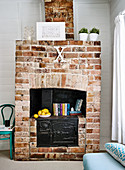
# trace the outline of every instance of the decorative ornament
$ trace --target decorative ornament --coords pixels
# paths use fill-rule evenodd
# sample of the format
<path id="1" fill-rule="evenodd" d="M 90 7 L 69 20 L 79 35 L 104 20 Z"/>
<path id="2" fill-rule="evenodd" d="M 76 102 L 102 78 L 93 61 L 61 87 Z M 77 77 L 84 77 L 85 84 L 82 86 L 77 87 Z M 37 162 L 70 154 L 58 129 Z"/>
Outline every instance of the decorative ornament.
<path id="1" fill-rule="evenodd" d="M 74 108 L 72 106 L 71 111 L 74 111 Z"/>
<path id="2" fill-rule="evenodd" d="M 57 50 L 58 54 L 58 58 L 57 56 L 56 60 L 54 60 L 55 63 L 62 62 L 66 62 L 66 59 L 65 61 L 62 55 L 62 53 L 65 47 L 53 47 Z"/>
<path id="3" fill-rule="evenodd" d="M 34 35 L 34 30 L 32 26 L 27 26 L 25 27 L 24 28 L 24 39 L 28 40 L 32 40 L 32 39 Z"/>

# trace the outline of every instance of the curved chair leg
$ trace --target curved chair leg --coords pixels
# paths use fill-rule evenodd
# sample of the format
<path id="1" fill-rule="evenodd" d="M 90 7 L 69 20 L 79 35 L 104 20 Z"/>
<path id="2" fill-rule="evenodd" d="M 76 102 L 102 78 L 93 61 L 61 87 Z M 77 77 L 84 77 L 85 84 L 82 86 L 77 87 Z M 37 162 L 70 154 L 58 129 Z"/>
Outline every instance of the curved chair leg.
<path id="1" fill-rule="evenodd" d="M 10 159 L 12 160 L 13 159 L 12 156 L 12 133 L 10 133 Z"/>

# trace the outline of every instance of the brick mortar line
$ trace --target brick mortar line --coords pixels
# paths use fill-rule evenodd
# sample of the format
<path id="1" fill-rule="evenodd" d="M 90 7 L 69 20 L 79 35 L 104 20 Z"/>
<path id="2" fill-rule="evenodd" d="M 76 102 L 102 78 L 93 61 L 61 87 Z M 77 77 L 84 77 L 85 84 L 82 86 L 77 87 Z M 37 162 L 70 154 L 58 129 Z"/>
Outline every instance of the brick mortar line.
<path id="1" fill-rule="evenodd" d="M 58 52 L 56 51 L 44 51 L 40 50 L 42 51 L 34 50 L 30 49 L 32 50 L 16 50 L 16 52 L 21 51 L 23 52 L 21 53 L 28 52 L 38 52 L 49 53 L 53 53 L 51 52 L 56 53 Z M 65 51 L 61 53 L 64 53 L 69 52 L 67 53 L 76 52 L 100 52 L 101 54 L 101 51 Z M 88 46 L 82 46 L 84 47 L 80 46 L 82 47 L 78 46 L 77 47 L 75 46 L 76 47 L 67 46 L 63 49 L 65 50 L 65 48 L 72 48 L 70 49 L 75 48 L 88 48 L 90 46 L 86 47 Z M 39 45 L 35 46 L 35 47 L 39 46 L 37 47 L 42 47 L 47 48 L 47 46 L 44 46 Z M 97 47 L 98 48 L 102 48 L 99 46 L 94 47 L 96 46 L 92 47 L 94 46 L 92 46 L 90 47 L 95 48 Z M 62 46 L 54 46 L 59 48 Z M 55 49 L 57 48 L 52 47 Z M 63 45 L 62 47 L 64 47 Z M 31 45 L 31 47 L 32 47 L 32 46 Z M 86 49 L 86 50 L 87 50 L 88 49 Z"/>
<path id="2" fill-rule="evenodd" d="M 75 155 L 76 154 L 81 154 L 81 155 L 85 152 L 52 152 L 54 151 L 50 152 L 41 152 L 37 151 L 35 152 L 30 152 L 33 154 L 37 153 L 42 154 L 67 154 L 65 155 L 71 154 Z M 82 148 L 81 146 L 80 148 Z"/>
<path id="3" fill-rule="evenodd" d="M 36 74 L 34 75 L 39 74 L 46 74 L 47 75 L 58 74 L 56 75 L 60 74 L 73 75 L 79 76 L 78 75 L 85 77 L 83 76 L 88 76 L 86 75 L 81 74 L 83 73 L 77 74 L 78 73 L 73 74 L 71 73 L 67 74 L 66 72 L 58 72 L 60 73 L 56 72 L 51 72 L 53 73 L 28 73 L 31 74 Z M 76 70 L 75 68 L 74 70 Z M 81 68 L 80 70 L 82 70 Z M 86 70 L 88 70 L 87 68 Z M 23 73 L 22 71 L 21 73 Z M 73 70 L 73 69 L 72 68 L 72 70 Z M 19 78 L 20 78 L 20 77 L 19 76 Z M 22 90 L 23 90 L 23 89 L 22 88 Z"/>
<path id="4" fill-rule="evenodd" d="M 66 41 L 64 40 L 63 42 L 67 42 L 67 44 L 65 45 L 46 45 L 42 44 L 44 45 L 40 44 L 37 44 L 36 45 L 34 44 L 35 45 L 31 44 L 28 45 L 35 46 L 42 46 L 47 48 L 48 47 L 54 47 L 52 48 L 59 47 L 57 48 L 61 47 L 65 47 L 65 48 L 69 47 L 73 48 L 74 47 L 87 47 L 85 48 L 90 47 L 101 47 L 101 45 L 87 44 L 80 45 L 78 44 L 68 44 L 72 41 L 76 42 L 81 40 L 73 41 L 75 40 Z M 57 42 L 61 42 L 63 41 L 52 41 L 56 43 Z M 39 43 L 42 41 L 37 42 Z M 83 42 L 84 44 L 84 41 Z M 18 46 L 19 46 L 19 45 L 18 44 Z M 26 46 L 27 46 L 27 45 L 26 44 Z"/>
<path id="5" fill-rule="evenodd" d="M 18 39 L 14 41 L 18 43 L 19 42 L 30 42 L 31 45 L 31 42 L 56 42 L 60 40 L 38 40 L 36 39 L 32 40 L 22 39 Z M 98 42 L 102 42 L 98 40 L 99 41 L 89 41 L 75 40 L 69 40 L 65 39 L 67 40 L 62 40 L 59 42 L 67 42 L 71 41 L 78 42 L 80 41 L 81 42 L 87 43 L 92 42 L 90 43 Z"/>
<path id="6" fill-rule="evenodd" d="M 36 44 L 38 45 L 16 45 L 18 48 L 18 46 L 21 47 L 30 47 L 29 51 L 28 48 L 27 50 L 23 50 L 19 49 L 20 50 L 17 49 L 16 51 L 20 51 L 24 52 L 28 51 L 28 52 L 31 51 L 36 51 L 31 49 L 33 48 L 31 47 L 42 47 L 46 48 L 50 47 L 55 49 L 56 50 L 55 46 L 56 47 L 58 48 L 63 47 L 65 51 L 65 48 L 72 48 L 70 49 L 75 48 L 90 48 L 88 47 L 93 48 L 101 48 L 101 46 L 97 45 L 96 46 L 92 45 L 90 46 L 89 44 L 88 46 L 86 45 L 82 46 L 84 45 L 60 45 L 58 46 L 54 45 L 56 46 L 50 45 L 40 45 Z M 46 51 L 49 52 L 51 51 Z M 39 52 L 38 50 L 37 52 Z"/>
<path id="7" fill-rule="evenodd" d="M 20 45 L 15 45 L 18 46 L 26 46 L 35 47 L 33 46 L 38 47 L 46 47 L 44 48 L 50 47 L 54 48 L 56 50 L 55 46 L 56 47 L 60 48 L 61 47 L 66 47 L 63 49 L 68 48 L 72 47 L 71 48 L 77 47 L 81 47 L 79 48 L 84 47 L 86 48 L 91 47 L 95 48 L 98 47 L 96 48 L 100 47 L 101 49 L 101 45 L 86 45 L 88 44 L 82 45 L 69 45 L 71 44 L 63 45 L 49 45 L 35 44 L 27 44 L 23 45 L 24 44 Z M 18 50 L 18 51 L 22 51 L 21 50 Z M 26 50 L 22 50 L 23 51 L 24 51 Z M 79 39 L 78 41 L 80 41 Z M 28 49 L 27 51 L 29 51 Z M 55 40 L 55 42 L 56 42 L 56 41 Z M 58 40 L 58 42 L 59 42 L 59 41 Z M 68 41 L 68 43 L 69 43 L 69 42 Z"/>
<path id="8" fill-rule="evenodd" d="M 95 52 L 66 52 L 62 53 L 63 57 L 65 54 L 78 54 L 78 55 L 79 57 L 76 58 L 87 59 L 101 59 L 101 57 L 93 57 L 95 56 L 91 57 L 81 57 L 79 55 L 82 54 L 101 54 L 101 52 L 97 52 L 99 51 Z M 55 54 L 55 52 L 49 52 L 48 54 L 47 52 L 47 57 L 36 56 L 24 56 L 23 55 L 21 56 L 15 56 L 18 57 L 27 57 L 25 58 L 33 57 L 35 60 L 35 57 L 36 57 L 36 60 L 38 58 L 42 58 L 40 59 L 45 58 L 51 58 L 49 59 L 54 58 L 56 57 L 49 57 L 48 55 L 51 53 Z M 74 57 L 69 57 L 71 58 L 64 58 L 67 59 L 74 59 Z M 29 62 L 30 64 L 30 61 L 19 61 L 22 62 Z M 18 60 L 17 62 L 19 62 Z M 31 62 L 33 62 L 32 60 Z M 36 51 L 35 50 L 35 52 L 36 52 Z"/>

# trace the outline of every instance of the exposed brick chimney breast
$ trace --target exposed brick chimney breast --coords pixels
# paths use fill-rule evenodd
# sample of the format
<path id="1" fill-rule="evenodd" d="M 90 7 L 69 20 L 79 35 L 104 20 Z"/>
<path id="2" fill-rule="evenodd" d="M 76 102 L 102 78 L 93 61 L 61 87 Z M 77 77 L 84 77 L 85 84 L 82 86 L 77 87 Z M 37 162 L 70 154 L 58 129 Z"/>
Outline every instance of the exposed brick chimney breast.
<path id="1" fill-rule="evenodd" d="M 16 64 L 15 87 L 15 160 L 79 160 L 83 161 L 83 154 L 90 152 L 98 152 L 100 144 L 100 115 L 101 75 L 101 45 L 99 41 L 96 42 L 92 41 L 85 42 L 81 41 L 68 40 L 64 41 L 39 41 L 17 40 L 16 43 Z M 36 122 L 38 121 L 30 117 L 30 89 L 40 89 L 42 88 L 62 88 L 67 89 L 80 90 L 86 92 L 86 117 L 82 116 L 79 116 L 78 133 L 78 146 L 71 147 L 61 146 L 41 147 L 37 147 L 37 129 Z M 57 52 L 55 47 L 65 47 L 62 54 L 66 62 L 62 63 L 55 63 L 54 61 L 58 56 Z"/>
<path id="2" fill-rule="evenodd" d="M 66 24 L 66 39 L 74 39 L 74 32 L 73 15 L 73 0 L 45 0 L 45 18 L 46 22 L 65 22 Z"/>

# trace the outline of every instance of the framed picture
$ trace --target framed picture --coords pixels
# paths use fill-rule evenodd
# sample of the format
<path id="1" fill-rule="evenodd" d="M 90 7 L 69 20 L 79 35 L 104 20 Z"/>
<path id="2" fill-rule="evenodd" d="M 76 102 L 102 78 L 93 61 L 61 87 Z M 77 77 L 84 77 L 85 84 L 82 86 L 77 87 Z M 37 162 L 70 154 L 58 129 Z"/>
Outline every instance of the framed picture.
<path id="1" fill-rule="evenodd" d="M 37 34 L 36 36 L 37 40 L 65 40 L 65 22 L 37 22 L 36 25 L 36 34 Z"/>

